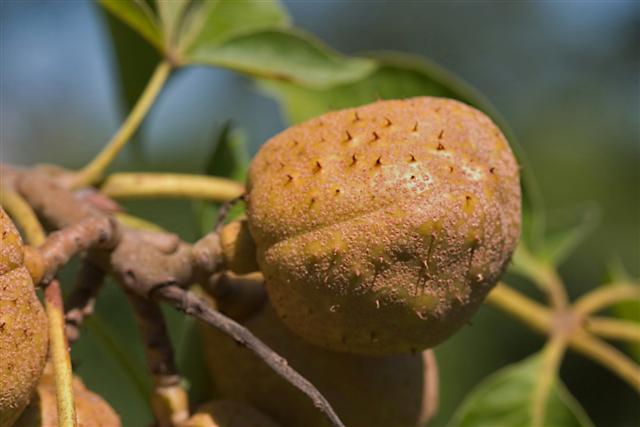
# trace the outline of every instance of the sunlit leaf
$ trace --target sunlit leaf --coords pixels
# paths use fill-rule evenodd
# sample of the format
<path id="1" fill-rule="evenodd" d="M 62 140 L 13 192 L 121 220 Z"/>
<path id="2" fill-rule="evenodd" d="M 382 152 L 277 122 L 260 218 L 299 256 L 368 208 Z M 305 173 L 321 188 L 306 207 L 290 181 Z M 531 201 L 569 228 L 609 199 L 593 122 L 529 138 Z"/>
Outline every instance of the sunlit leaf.
<path id="1" fill-rule="evenodd" d="M 549 227 L 554 229 L 546 234 L 544 241 L 544 245 L 540 255 L 545 260 L 557 266 L 566 260 L 572 253 L 589 235 L 594 229 L 599 221 L 600 214 L 600 210 L 597 205 L 590 204 L 584 206 L 578 207 L 562 213 L 557 213 L 551 216 Z M 562 225 L 557 225 L 552 222 L 554 219 Z"/>
<path id="2" fill-rule="evenodd" d="M 157 0 L 156 4 L 162 26 L 165 46 L 172 46 L 176 40 L 177 34 L 180 29 L 180 24 L 188 6 L 189 6 L 190 0 Z"/>
<path id="3" fill-rule="evenodd" d="M 494 373 L 474 389 L 457 410 L 449 427 L 527 427 L 532 425 L 532 401 L 541 367 L 541 354 L 536 354 L 518 363 L 506 367 Z M 592 427 L 593 425 L 583 409 L 562 383 L 558 380 L 553 386 L 548 400 L 544 419 L 542 423 L 543 427 Z"/>
<path id="4" fill-rule="evenodd" d="M 162 35 L 155 14 L 143 0 L 99 0 L 99 3 L 107 10 L 129 25 L 150 43 L 160 50 L 163 49 Z"/>
<path id="5" fill-rule="evenodd" d="M 278 1 L 272 0 L 218 0 L 216 1 L 204 1 L 194 2 L 183 23 L 179 44 L 181 52 L 189 52 L 210 49 L 237 35 L 258 30 L 270 28 L 280 28 L 288 26 L 289 18 L 286 11 Z"/>
<path id="6" fill-rule="evenodd" d="M 203 45 L 187 52 L 185 60 L 190 63 L 211 65 L 230 69 L 264 79 L 288 81 L 301 85 L 316 87 L 327 87 L 361 78 L 373 70 L 374 64 L 368 59 L 349 58 L 334 52 L 310 35 L 296 30 L 268 29 L 245 34 L 229 39 L 221 44 Z"/>

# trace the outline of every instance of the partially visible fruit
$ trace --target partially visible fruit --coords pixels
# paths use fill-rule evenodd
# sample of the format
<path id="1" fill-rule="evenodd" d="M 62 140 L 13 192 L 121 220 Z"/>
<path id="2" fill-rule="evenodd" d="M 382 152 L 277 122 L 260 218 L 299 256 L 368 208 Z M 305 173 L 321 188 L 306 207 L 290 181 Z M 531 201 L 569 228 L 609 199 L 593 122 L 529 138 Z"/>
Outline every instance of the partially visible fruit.
<path id="1" fill-rule="evenodd" d="M 237 274 L 246 274 L 259 271 L 259 267 L 257 263 L 255 243 L 250 233 L 248 223 L 246 218 L 241 218 L 224 226 L 220 234 L 220 239 L 225 267 L 229 270 Z"/>
<path id="2" fill-rule="evenodd" d="M 0 427 L 11 426 L 27 405 L 36 387 L 45 364 L 48 342 L 47 320 L 43 308 L 36 295 L 31 276 L 24 266 L 24 250 L 22 240 L 11 220 L 4 210 L 0 207 L 0 229 L 1 233 L 0 256 Z"/>
<path id="3" fill-rule="evenodd" d="M 328 400 L 347 427 L 409 427 L 422 426 L 434 413 L 437 406 L 438 385 L 437 370 L 432 352 L 379 356 L 365 356 L 325 350 L 309 344 L 292 333 L 277 317 L 272 306 L 268 302 L 260 311 L 245 320 L 243 324 L 287 361 L 290 365 L 317 387 Z M 216 392 L 223 397 L 244 402 L 262 411 L 284 426 L 297 427 L 318 427 L 326 425 L 326 420 L 304 395 L 277 375 L 253 354 L 213 328 L 203 325 L 202 330 L 206 361 Z"/>
<path id="4" fill-rule="evenodd" d="M 186 422 L 179 427 L 277 427 L 279 426 L 266 416 L 254 408 L 246 404 L 227 400 L 213 401 L 201 406 L 195 414 Z"/>
<path id="5" fill-rule="evenodd" d="M 214 280 L 206 290 L 215 300 L 216 309 L 222 313 L 238 321 L 242 321 L 250 317 L 262 308 L 267 298 L 264 286 L 264 279 L 261 273 L 253 273 L 240 276 L 229 272 L 224 272 Z"/>
<path id="6" fill-rule="evenodd" d="M 98 395 L 87 389 L 80 378 L 74 376 L 73 383 L 73 389 L 76 411 L 77 427 L 120 427 L 121 425 L 119 417 L 107 402 Z M 58 427 L 56 393 L 55 382 L 52 367 L 48 366 L 37 387 L 37 393 L 14 427 Z"/>
<path id="7" fill-rule="evenodd" d="M 278 314 L 285 324 L 310 343 L 330 349 L 363 354 L 384 354 L 424 349 L 439 344 L 468 322 L 505 269 L 519 238 L 521 199 L 518 165 L 505 137 L 485 114 L 460 102 L 448 99 L 423 97 L 404 100 L 391 100 L 329 113 L 283 131 L 264 144 L 252 162 L 247 180 L 247 217 L 256 244 L 258 262 L 266 278 L 267 291 Z"/>

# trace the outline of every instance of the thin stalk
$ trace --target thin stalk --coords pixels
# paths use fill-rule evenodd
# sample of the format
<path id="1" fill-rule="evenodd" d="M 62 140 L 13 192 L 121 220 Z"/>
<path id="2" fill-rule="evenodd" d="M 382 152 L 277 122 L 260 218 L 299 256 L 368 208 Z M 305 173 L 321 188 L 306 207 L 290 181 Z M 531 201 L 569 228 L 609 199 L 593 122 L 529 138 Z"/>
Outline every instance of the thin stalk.
<path id="1" fill-rule="evenodd" d="M 564 284 L 552 265 L 542 262 L 532 255 L 526 247 L 520 245 L 517 249 L 513 259 L 515 269 L 533 281 L 538 287 L 546 293 L 553 308 L 557 310 L 567 307 L 568 303 L 568 298 Z"/>
<path id="2" fill-rule="evenodd" d="M 517 318 L 535 330 L 546 334 L 551 328 L 552 324 L 552 313 L 549 309 L 525 296 L 501 282 L 489 293 L 486 301 L 492 305 L 508 313 Z"/>
<path id="3" fill-rule="evenodd" d="M 45 308 L 47 314 L 49 330 L 49 350 L 51 359 L 53 364 L 56 392 L 58 424 L 61 427 L 77 427 L 72 383 L 73 375 L 70 357 L 69 358 L 68 344 L 65 332 L 65 327 L 64 310 L 62 300 L 60 285 L 58 280 L 53 280 L 46 287 L 44 292 Z"/>
<path id="4" fill-rule="evenodd" d="M 120 212 L 114 214 L 119 223 L 127 227 L 132 228 L 138 230 L 142 230 L 158 232 L 166 232 L 162 227 L 154 223 L 138 217 Z"/>
<path id="5" fill-rule="evenodd" d="M 160 197 L 202 199 L 223 202 L 234 199 L 242 195 L 244 191 L 244 186 L 238 182 L 227 179 L 197 175 L 160 173 L 117 173 L 110 176 L 101 188 L 102 193 L 112 198 L 147 198 Z"/>
<path id="6" fill-rule="evenodd" d="M 172 66 L 168 61 L 163 61 L 156 68 L 149 82 L 137 102 L 124 122 L 108 143 L 98 155 L 88 164 L 75 175 L 71 184 L 73 188 L 77 188 L 94 184 L 100 180 L 106 170 L 126 144 L 133 136 L 146 116 L 161 91 L 171 72 Z"/>
<path id="7" fill-rule="evenodd" d="M 570 344 L 572 348 L 605 367 L 625 381 L 634 388 L 640 394 L 640 367 L 629 358 L 612 346 L 588 333 L 579 331 L 572 335 L 570 339 Z"/>
<path id="8" fill-rule="evenodd" d="M 614 284 L 600 287 L 588 293 L 577 300 L 574 305 L 575 312 L 585 316 L 599 311 L 606 308 L 611 305 L 628 300 L 635 300 L 640 299 L 640 286 L 631 284 Z"/>
<path id="9" fill-rule="evenodd" d="M 588 317 L 585 322 L 584 326 L 585 330 L 601 337 L 628 342 L 636 342 L 640 343 L 640 325 L 638 322 L 607 318 L 605 317 Z"/>
<path id="10" fill-rule="evenodd" d="M 41 245 L 46 240 L 46 234 L 35 213 L 29 204 L 16 192 L 2 188 L 0 192 L 0 203 L 12 218 L 18 225 L 25 235 L 26 240 L 35 246 Z"/>
<path id="11" fill-rule="evenodd" d="M 543 349 L 542 364 L 536 385 L 533 392 L 532 407 L 532 427 L 543 427 L 545 423 L 546 410 L 550 393 L 557 378 L 559 368 L 566 350 L 567 342 L 566 336 L 561 333 L 554 333 Z"/>

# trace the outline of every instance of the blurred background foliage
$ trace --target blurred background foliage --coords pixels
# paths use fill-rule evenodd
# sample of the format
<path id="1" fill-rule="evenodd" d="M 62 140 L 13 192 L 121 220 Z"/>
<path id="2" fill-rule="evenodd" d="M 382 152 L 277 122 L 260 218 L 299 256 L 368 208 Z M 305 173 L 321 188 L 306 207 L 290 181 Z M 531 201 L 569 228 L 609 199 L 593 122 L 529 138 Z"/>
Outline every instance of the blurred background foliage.
<path id="1" fill-rule="evenodd" d="M 560 268 L 572 295 L 579 295 L 605 280 L 610 259 L 618 259 L 636 277 L 640 271 L 640 3 L 634 1 L 556 2 L 436 2 L 284 1 L 294 23 L 344 53 L 390 50 L 419 54 L 454 72 L 488 97 L 518 136 L 540 185 L 547 209 L 560 220 L 578 206 L 594 202 L 599 208 L 600 220 L 592 233 Z M 0 3 L 0 160 L 23 165 L 46 162 L 76 169 L 88 161 L 110 137 L 145 84 L 159 56 L 126 27 L 89 2 L 24 2 L 5 0 Z M 220 133 L 230 119 L 241 130 L 252 155 L 264 140 L 284 128 L 286 122 L 277 104 L 252 81 L 226 70 L 197 67 L 176 72 L 135 141 L 115 163 L 118 170 L 157 170 L 201 173 L 212 166 L 206 162 Z M 78 371 L 90 388 L 104 396 L 122 416 L 125 425 L 143 425 L 151 420 L 145 396 L 149 389 L 142 353 L 128 305 L 115 286 L 110 286 L 99 301 L 96 315 L 72 353 Z M 437 349 L 442 378 L 440 414 L 433 425 L 444 426 L 466 393 L 490 372 L 537 351 L 544 340 L 502 314 L 484 307 L 470 325 Z M 570 353 L 560 372 L 566 384 L 597 425 L 630 426 L 640 420 L 640 404 L 631 388 L 600 367 Z M 126 208 L 192 240 L 199 236 L 201 220 L 186 201 L 125 202 Z M 195 397 L 202 397 L 206 387 L 198 360 L 197 339 L 181 316 L 170 312 L 172 336 Z M 68 273 L 65 280 L 67 290 L 74 277 Z M 520 290 L 532 290 L 532 286 L 521 283 Z"/>

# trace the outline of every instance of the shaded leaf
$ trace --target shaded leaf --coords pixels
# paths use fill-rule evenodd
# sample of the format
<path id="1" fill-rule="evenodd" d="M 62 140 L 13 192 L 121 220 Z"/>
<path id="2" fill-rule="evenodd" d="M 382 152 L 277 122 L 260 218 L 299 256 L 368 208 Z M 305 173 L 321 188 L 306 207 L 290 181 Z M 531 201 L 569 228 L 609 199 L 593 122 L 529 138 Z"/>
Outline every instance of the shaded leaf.
<path id="1" fill-rule="evenodd" d="M 506 367 L 494 373 L 474 389 L 457 410 L 449 427 L 526 427 L 532 425 L 532 401 L 542 363 L 541 354 L 536 354 L 518 363 Z M 562 383 L 559 379 L 552 387 L 546 409 L 546 415 L 542 424 L 546 427 L 592 427 L 593 425 L 583 409 Z"/>
<path id="2" fill-rule="evenodd" d="M 238 34 L 264 29 L 289 26 L 289 18 L 286 11 L 277 0 L 218 0 L 216 1 L 200 1 L 193 5 L 186 17 L 181 33 L 179 45 L 181 52 L 191 52 L 197 50 L 206 50 L 216 46 Z"/>
<path id="3" fill-rule="evenodd" d="M 212 387 L 209 375 L 201 375 L 207 370 L 202 345 L 198 322 L 193 317 L 188 317 L 183 324 L 183 328 L 177 345 L 176 358 L 179 370 L 185 379 L 188 379 L 188 391 L 190 404 L 195 405 L 201 404 L 211 397 L 211 392 Z"/>
<path id="4" fill-rule="evenodd" d="M 366 59 L 345 57 L 331 50 L 310 35 L 296 30 L 268 29 L 241 35 L 228 40 L 218 45 L 203 45 L 186 53 L 185 60 L 189 63 L 211 65 L 226 68 L 265 79 L 289 81 L 301 85 L 315 87 L 327 87 L 361 78 L 371 72 L 374 68 L 373 62 Z"/>
<path id="5" fill-rule="evenodd" d="M 600 214 L 600 210 L 598 205 L 590 204 L 559 213 L 551 216 L 549 226 L 554 228 L 553 231 L 547 232 L 544 241 L 544 245 L 540 255 L 545 260 L 557 266 L 566 260 L 572 253 L 588 236 L 594 229 L 599 222 Z"/>
<path id="6" fill-rule="evenodd" d="M 239 129 L 233 127 L 231 121 L 227 121 L 222 125 L 215 138 L 214 148 L 206 162 L 205 169 L 206 175 L 230 178 L 244 183 L 249 165 L 249 154 L 244 133 Z M 200 234 L 204 235 L 214 229 L 218 214 L 219 205 L 206 201 L 193 201 L 193 207 Z M 226 218 L 233 219 L 245 212 L 243 204 L 236 204 Z"/>
<path id="7" fill-rule="evenodd" d="M 108 353 L 121 369 L 128 379 L 131 381 L 132 389 L 138 393 L 142 401 L 148 401 L 148 397 L 151 393 L 151 387 L 148 380 L 144 377 L 142 369 L 130 358 L 111 333 L 106 323 L 101 319 L 97 313 L 94 313 L 85 319 L 85 325 L 88 330 L 102 345 L 105 352 Z"/>
<path id="8" fill-rule="evenodd" d="M 208 159 L 205 169 L 206 175 L 231 178 L 237 181 L 244 182 L 249 162 L 248 148 L 246 143 L 246 139 L 241 131 L 233 128 L 231 121 L 227 121 L 220 129 L 216 138 L 214 149 Z"/>
<path id="9" fill-rule="evenodd" d="M 143 0 L 99 0 L 99 3 L 107 10 L 126 23 L 150 43 L 161 51 L 163 47 L 162 36 L 155 14 Z"/>
<path id="10" fill-rule="evenodd" d="M 144 40 L 140 38 L 136 32 L 116 17 L 110 14 L 106 13 L 108 27 L 115 53 L 115 61 L 117 77 L 123 101 L 123 116 L 131 109 L 143 91 L 160 59 L 158 52 Z"/>

